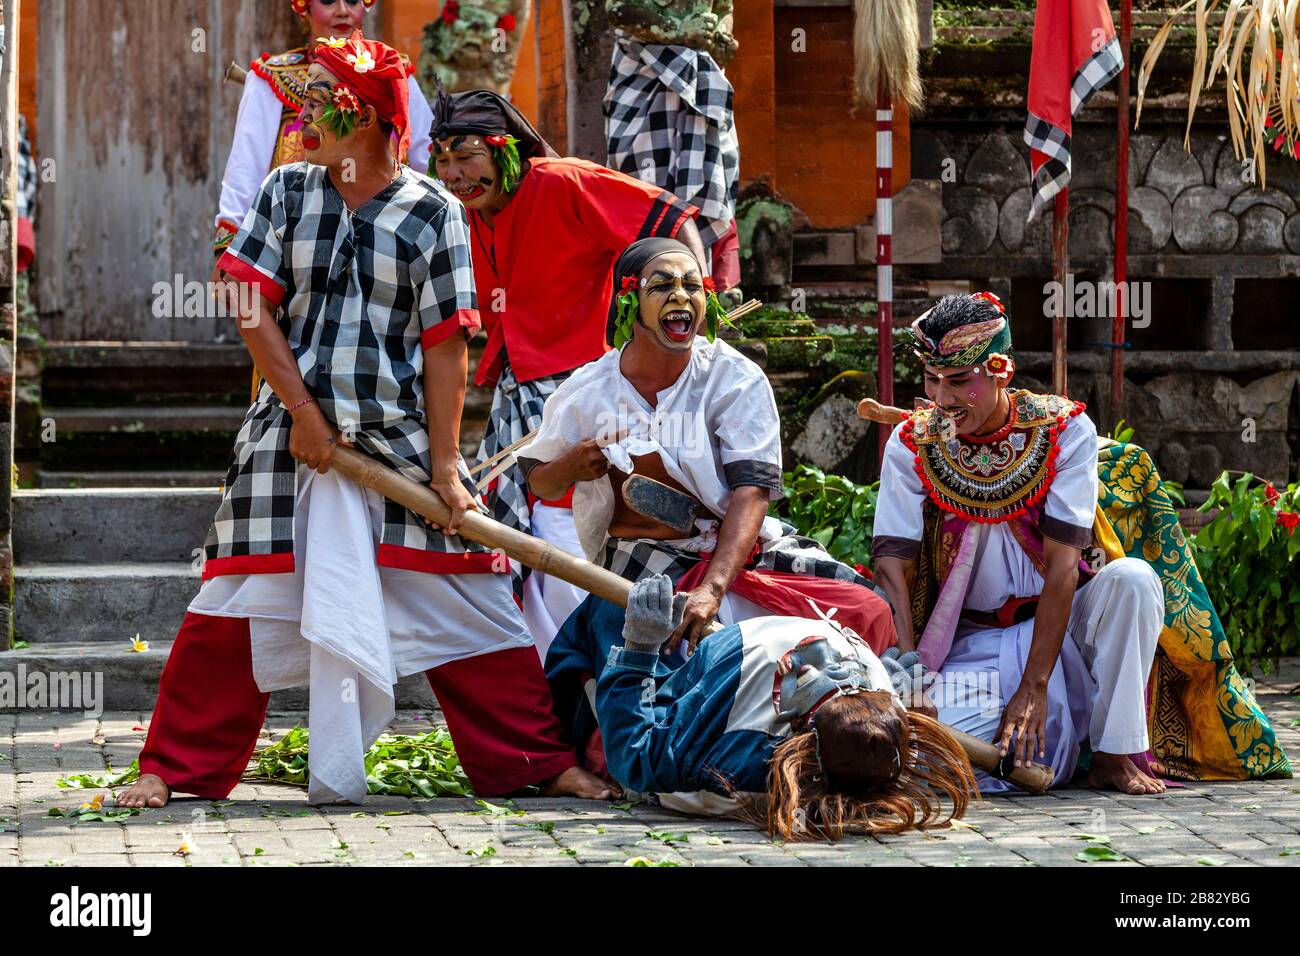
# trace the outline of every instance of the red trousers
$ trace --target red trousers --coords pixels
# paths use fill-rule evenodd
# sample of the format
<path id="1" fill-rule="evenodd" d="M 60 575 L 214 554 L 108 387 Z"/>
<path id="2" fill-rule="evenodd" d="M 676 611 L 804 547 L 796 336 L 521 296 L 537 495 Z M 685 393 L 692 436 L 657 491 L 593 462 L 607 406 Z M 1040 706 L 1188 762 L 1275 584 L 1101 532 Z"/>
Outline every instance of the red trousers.
<path id="1" fill-rule="evenodd" d="M 158 775 L 172 791 L 213 799 L 225 798 L 237 784 L 255 748 L 270 697 L 258 689 L 253 676 L 248 619 L 186 614 L 161 677 L 158 698 L 140 761 L 140 772 Z M 425 672 L 437 696 L 462 765 L 477 795 L 498 796 L 546 780 L 578 764 L 574 750 L 562 742 L 560 725 L 552 710 L 550 692 L 534 647 L 522 647 L 450 662 Z"/>

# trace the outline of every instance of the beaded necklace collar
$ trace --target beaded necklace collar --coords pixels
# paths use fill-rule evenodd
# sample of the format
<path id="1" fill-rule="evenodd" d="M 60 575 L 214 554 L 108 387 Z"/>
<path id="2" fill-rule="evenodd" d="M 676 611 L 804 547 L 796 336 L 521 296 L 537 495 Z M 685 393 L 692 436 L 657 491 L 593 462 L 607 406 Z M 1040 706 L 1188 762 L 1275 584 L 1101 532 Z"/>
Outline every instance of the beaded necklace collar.
<path id="1" fill-rule="evenodd" d="M 1011 403 L 1009 422 L 995 433 L 977 438 L 953 435 L 945 417 L 932 406 L 912 412 L 901 433 L 902 440 L 915 454 L 915 470 L 934 505 L 963 519 L 989 523 L 1006 522 L 1024 513 L 1045 496 L 1056 473 L 1055 462 L 1059 452 L 1059 435 L 1070 419 L 1084 411 L 1085 405 L 1060 396 L 1035 394 L 1025 390 L 1007 390 Z"/>

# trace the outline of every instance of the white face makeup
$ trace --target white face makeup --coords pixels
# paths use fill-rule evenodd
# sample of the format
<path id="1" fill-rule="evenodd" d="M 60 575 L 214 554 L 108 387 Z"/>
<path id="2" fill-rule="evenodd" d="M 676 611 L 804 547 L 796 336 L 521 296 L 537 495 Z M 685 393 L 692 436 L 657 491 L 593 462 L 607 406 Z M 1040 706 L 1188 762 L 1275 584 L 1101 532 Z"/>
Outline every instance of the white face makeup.
<path id="1" fill-rule="evenodd" d="M 432 154 L 432 171 L 448 190 L 468 208 L 479 209 L 492 206 L 501 195 L 500 175 L 488 144 L 479 136 L 471 134 L 451 137 L 435 142 Z"/>
<path id="2" fill-rule="evenodd" d="M 693 256 L 687 253 L 673 252 L 658 256 L 649 262 L 641 273 L 638 306 L 637 334 L 647 333 L 658 348 L 670 353 L 689 352 L 705 316 L 706 294 L 700 269 Z"/>

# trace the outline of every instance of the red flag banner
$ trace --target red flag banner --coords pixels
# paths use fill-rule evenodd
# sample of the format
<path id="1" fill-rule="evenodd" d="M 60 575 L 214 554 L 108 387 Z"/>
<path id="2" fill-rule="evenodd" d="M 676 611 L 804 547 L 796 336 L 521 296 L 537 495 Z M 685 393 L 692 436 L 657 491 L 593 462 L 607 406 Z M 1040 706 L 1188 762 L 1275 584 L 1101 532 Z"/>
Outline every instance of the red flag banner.
<path id="1" fill-rule="evenodd" d="M 1106 0 L 1037 0 L 1027 105 L 1028 111 L 1024 137 L 1031 150 L 1033 193 L 1029 221 L 1033 220 L 1070 181 L 1072 120 L 1095 94 L 1124 68 L 1121 49 Z"/>

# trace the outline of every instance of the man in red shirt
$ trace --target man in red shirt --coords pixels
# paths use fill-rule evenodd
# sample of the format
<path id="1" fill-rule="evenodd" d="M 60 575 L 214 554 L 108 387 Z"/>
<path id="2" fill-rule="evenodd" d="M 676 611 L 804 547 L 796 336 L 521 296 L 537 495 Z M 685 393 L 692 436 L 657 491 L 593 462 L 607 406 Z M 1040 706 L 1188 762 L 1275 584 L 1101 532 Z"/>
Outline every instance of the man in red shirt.
<path id="1" fill-rule="evenodd" d="M 488 341 L 474 383 L 495 386 L 493 405 L 479 457 L 482 462 L 524 438 L 540 425 L 544 401 L 572 370 L 600 357 L 606 350 L 606 310 L 612 294 L 612 264 L 632 241 L 650 236 L 675 237 L 687 245 L 702 263 L 707 261 L 694 219 L 699 211 L 661 188 L 582 159 L 559 157 L 515 107 L 492 91 L 478 90 L 436 97 L 431 170 L 469 211 L 476 288 Z M 487 499 L 495 519 L 533 533 L 573 553 L 581 553 L 568 498 L 533 509 L 522 472 L 512 462 L 493 477 Z M 515 584 L 542 657 L 552 636 L 586 594 L 567 584 L 536 574 Z"/>

